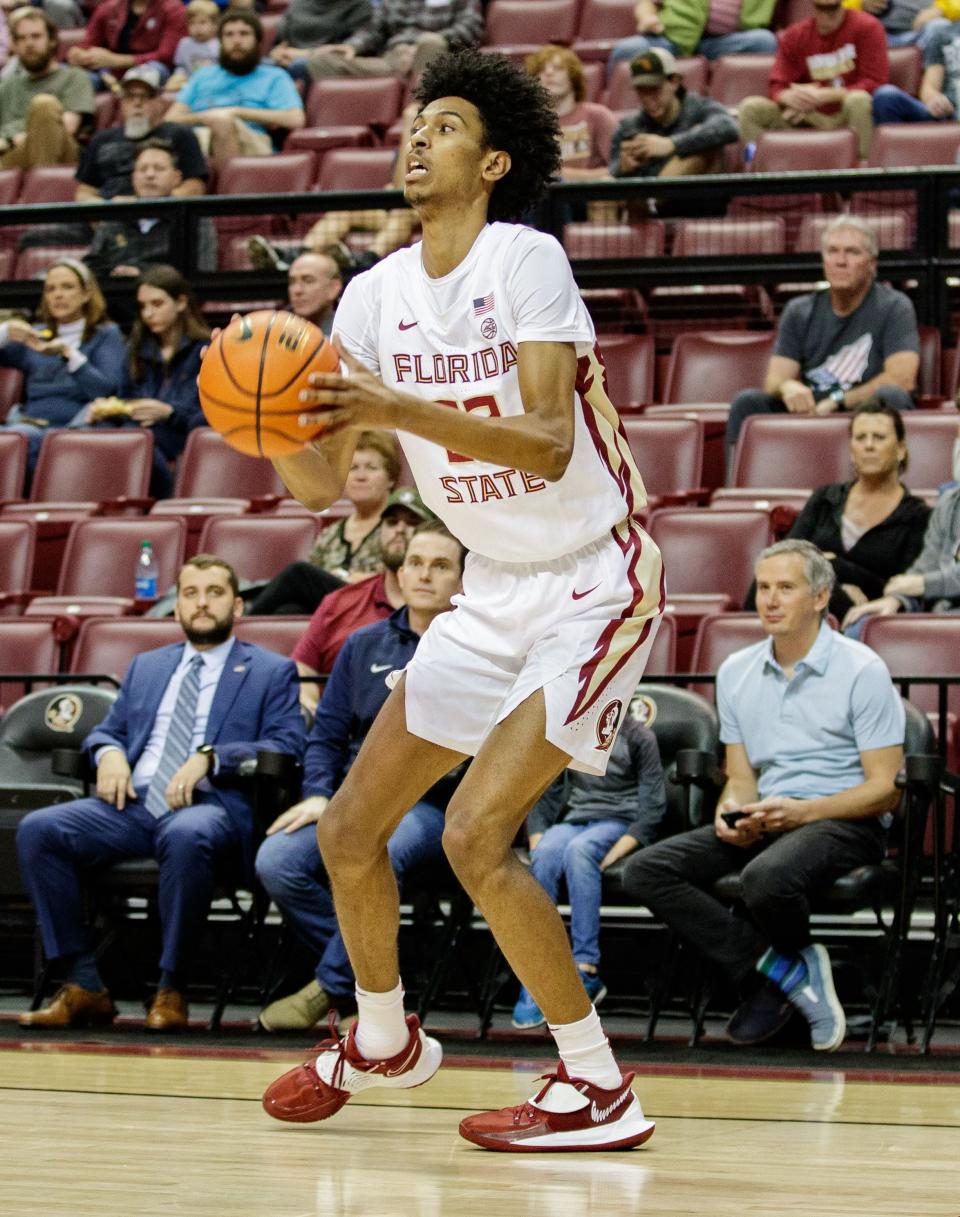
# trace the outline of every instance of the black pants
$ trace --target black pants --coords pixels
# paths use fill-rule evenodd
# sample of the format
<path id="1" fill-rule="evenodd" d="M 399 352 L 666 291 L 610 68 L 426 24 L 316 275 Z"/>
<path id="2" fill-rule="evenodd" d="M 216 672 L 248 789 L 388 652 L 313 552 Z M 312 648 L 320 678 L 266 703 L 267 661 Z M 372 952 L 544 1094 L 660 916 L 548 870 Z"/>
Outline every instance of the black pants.
<path id="1" fill-rule="evenodd" d="M 837 878 L 861 865 L 879 863 L 885 851 L 885 832 L 877 819 L 855 821 L 823 820 L 765 838 L 747 849 L 719 841 L 712 824 L 667 839 L 635 853 L 626 864 L 623 881 L 627 890 L 739 983 L 746 978 L 768 945 L 792 957 L 811 942 L 809 929 L 810 895 L 831 885 Z M 740 895 L 748 916 L 721 903 L 708 890 L 717 879 L 740 870 Z"/>
<path id="2" fill-rule="evenodd" d="M 253 601 L 248 610 L 251 615 L 311 615 L 328 593 L 344 585 L 342 580 L 307 561 L 291 563 L 265 586 Z"/>

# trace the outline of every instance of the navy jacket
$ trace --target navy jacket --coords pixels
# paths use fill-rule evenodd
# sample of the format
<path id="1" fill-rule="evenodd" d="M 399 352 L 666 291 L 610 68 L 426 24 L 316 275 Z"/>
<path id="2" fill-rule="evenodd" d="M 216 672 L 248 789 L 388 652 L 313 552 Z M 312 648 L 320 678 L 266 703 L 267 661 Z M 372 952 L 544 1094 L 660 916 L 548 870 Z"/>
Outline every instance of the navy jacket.
<path id="1" fill-rule="evenodd" d="M 390 692 L 385 681 L 391 671 L 402 670 L 412 657 L 420 639 L 410 628 L 407 607 L 402 607 L 383 620 L 357 630 L 348 637 L 337 658 L 325 687 L 307 743 L 304 764 L 303 798 L 319 795 L 330 797 L 337 790 L 357 755 L 364 739 Z M 448 775 L 423 796 L 425 801 L 445 809 L 458 779 Z"/>
<path id="2" fill-rule="evenodd" d="M 129 362 L 125 360 L 119 396 L 124 399 L 153 398 L 171 405 L 175 409 L 170 418 L 154 424 L 150 429 L 156 445 L 168 460 L 173 460 L 183 451 L 189 431 L 206 423 L 200 406 L 196 380 L 199 372 L 201 353 L 206 343 L 202 340 L 183 337 L 169 364 L 164 364 L 156 338 L 151 334 L 145 336 L 140 349 L 141 362 L 144 369 L 143 377 L 135 383 L 130 376 Z"/>
<path id="3" fill-rule="evenodd" d="M 239 828 L 248 867 L 253 863 L 253 811 L 244 788 L 231 783 L 241 762 L 263 750 L 279 751 L 301 760 L 305 735 L 294 663 L 261 647 L 236 640 L 227 658 L 211 706 L 205 742 L 215 745 L 219 772 L 210 778 L 212 790 L 203 794 L 204 800 L 222 805 Z M 147 744 L 165 689 L 183 655 L 184 642 L 136 655 L 127 671 L 116 700 L 105 720 L 85 739 L 84 748 L 92 762 L 97 749 L 110 743 L 121 748 L 132 770 Z"/>
<path id="4" fill-rule="evenodd" d="M 80 351 L 87 356 L 87 362 L 74 373 L 68 371 L 66 361 L 58 355 L 37 352 L 20 343 L 10 342 L 0 348 L 0 366 L 16 367 L 24 373 L 24 391 L 23 410 L 28 416 L 43 419 L 56 426 L 66 426 L 82 407 L 95 398 L 117 394 L 125 356 L 124 339 L 115 323 L 105 322 L 99 326 L 91 337 L 80 345 Z"/>

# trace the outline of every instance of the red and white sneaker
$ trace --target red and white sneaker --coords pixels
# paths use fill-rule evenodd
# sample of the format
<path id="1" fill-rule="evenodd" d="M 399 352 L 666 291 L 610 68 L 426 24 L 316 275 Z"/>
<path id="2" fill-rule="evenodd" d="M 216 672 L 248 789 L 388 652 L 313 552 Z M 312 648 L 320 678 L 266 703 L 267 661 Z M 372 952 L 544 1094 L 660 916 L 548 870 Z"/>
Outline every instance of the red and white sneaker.
<path id="1" fill-rule="evenodd" d="M 369 1062 L 359 1054 L 355 1042 L 355 1023 L 343 1040 L 336 1033 L 335 1021 L 330 1022 L 334 1037 L 318 1045 L 318 1056 L 287 1072 L 272 1083 L 263 1095 L 262 1104 L 266 1112 L 275 1119 L 293 1122 L 315 1122 L 332 1117 L 356 1092 L 372 1087 L 411 1088 L 424 1084 L 434 1076 L 442 1061 L 442 1049 L 439 1043 L 422 1032 L 417 1015 L 411 1014 L 405 1019 L 410 1035 L 407 1044 L 395 1057 Z"/>
<path id="2" fill-rule="evenodd" d="M 561 1061 L 555 1074 L 543 1075 L 547 1083 L 535 1097 L 520 1105 L 468 1117 L 460 1123 L 460 1136 L 484 1148 L 506 1152 L 583 1151 L 633 1148 L 652 1137 L 656 1124 L 645 1119 L 639 1102 L 631 1089 L 634 1073 L 625 1075 L 620 1086 L 608 1091 L 583 1080 L 570 1077 Z"/>

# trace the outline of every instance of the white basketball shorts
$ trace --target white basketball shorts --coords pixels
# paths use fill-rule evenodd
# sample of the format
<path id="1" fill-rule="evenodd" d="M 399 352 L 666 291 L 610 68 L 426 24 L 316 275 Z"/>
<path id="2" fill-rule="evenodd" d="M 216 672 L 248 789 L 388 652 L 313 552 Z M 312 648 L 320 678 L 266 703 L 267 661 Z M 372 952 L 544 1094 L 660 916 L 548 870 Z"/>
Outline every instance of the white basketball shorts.
<path id="1" fill-rule="evenodd" d="M 548 740 L 569 755 L 574 769 L 602 775 L 625 708 L 641 678 L 663 609 L 665 589 L 660 552 L 636 521 L 627 519 L 602 538 L 563 558 L 543 563 L 503 563 L 472 553 L 467 556 L 462 594 L 454 598 L 454 609 L 434 619 L 406 670 L 405 709 L 408 730 L 419 737 L 467 755 L 475 755 L 494 726 L 538 689 L 544 689 Z"/>

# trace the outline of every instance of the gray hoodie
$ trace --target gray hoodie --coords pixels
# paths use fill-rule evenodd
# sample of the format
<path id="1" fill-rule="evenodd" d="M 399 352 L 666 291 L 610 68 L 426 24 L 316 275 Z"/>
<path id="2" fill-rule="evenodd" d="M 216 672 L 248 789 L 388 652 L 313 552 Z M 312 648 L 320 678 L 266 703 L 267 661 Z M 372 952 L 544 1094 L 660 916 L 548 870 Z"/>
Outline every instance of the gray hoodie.
<path id="1" fill-rule="evenodd" d="M 373 10 L 370 0 L 292 0 L 279 24 L 276 41 L 300 48 L 310 48 L 320 45 L 343 43 L 348 37 L 371 20 Z"/>
<path id="2" fill-rule="evenodd" d="M 923 547 L 919 556 L 909 568 L 907 573 L 924 575 L 924 592 L 922 597 L 915 598 L 898 596 L 906 611 L 937 610 L 952 610 L 960 607 L 960 518 L 960 486 L 942 494 L 935 506 L 926 528 Z"/>

